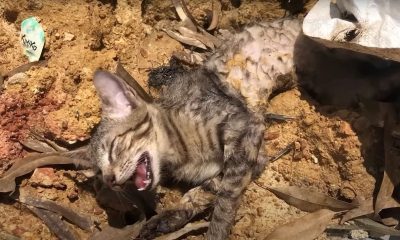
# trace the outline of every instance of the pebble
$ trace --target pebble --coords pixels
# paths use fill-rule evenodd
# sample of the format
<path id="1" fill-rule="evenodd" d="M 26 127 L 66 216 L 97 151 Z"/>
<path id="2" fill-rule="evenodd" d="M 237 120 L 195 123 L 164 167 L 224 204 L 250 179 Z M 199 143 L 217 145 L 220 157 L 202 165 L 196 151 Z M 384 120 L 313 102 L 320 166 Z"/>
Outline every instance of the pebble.
<path id="1" fill-rule="evenodd" d="M 338 132 L 343 135 L 348 136 L 354 136 L 355 134 L 351 127 L 349 123 L 342 121 L 341 121 L 339 125 Z"/>
<path id="2" fill-rule="evenodd" d="M 351 239 L 365 239 L 369 237 L 369 235 L 367 231 L 363 230 L 352 230 L 351 229 L 350 234 Z"/>
<path id="3" fill-rule="evenodd" d="M 57 179 L 57 177 L 54 172 L 54 169 L 49 167 L 44 167 L 46 168 L 36 168 L 30 179 L 31 184 L 34 185 L 44 187 L 51 187 L 53 184 Z"/>
<path id="4" fill-rule="evenodd" d="M 64 41 L 71 41 L 75 39 L 75 35 L 74 35 L 70 33 L 66 32 L 65 34 L 64 32 Z"/>
<path id="5" fill-rule="evenodd" d="M 318 164 L 319 160 L 318 159 L 315 155 L 312 154 L 311 157 L 314 163 L 317 164 Z"/>
<path id="6" fill-rule="evenodd" d="M 3 104 L 1 104 L 0 107 L 0 115 L 4 114 L 6 111 L 6 106 Z"/>
<path id="7" fill-rule="evenodd" d="M 72 189 L 71 189 L 67 195 L 67 198 L 72 202 L 76 201 L 79 197 L 78 193 L 78 189 L 74 188 Z"/>

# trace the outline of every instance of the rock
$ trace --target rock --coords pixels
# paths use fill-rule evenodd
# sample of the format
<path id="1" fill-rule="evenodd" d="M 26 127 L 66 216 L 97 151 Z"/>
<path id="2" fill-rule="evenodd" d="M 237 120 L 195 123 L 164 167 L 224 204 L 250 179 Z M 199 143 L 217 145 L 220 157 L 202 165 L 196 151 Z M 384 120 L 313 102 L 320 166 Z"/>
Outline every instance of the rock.
<path id="1" fill-rule="evenodd" d="M 35 186 L 48 187 L 52 187 L 54 182 L 56 182 L 58 179 L 54 172 L 54 169 L 49 167 L 45 167 L 45 168 L 36 168 L 30 179 L 30 183 Z"/>
<path id="2" fill-rule="evenodd" d="M 350 233 L 350 238 L 353 239 L 365 239 L 369 237 L 369 235 L 367 231 L 363 230 L 351 230 Z"/>
<path id="3" fill-rule="evenodd" d="M 75 35 L 74 35 L 70 33 L 66 32 L 65 34 L 64 32 L 64 41 L 71 41 L 75 39 Z"/>
<path id="4" fill-rule="evenodd" d="M 339 133 L 342 135 L 347 136 L 355 136 L 355 132 L 352 129 L 349 123 L 342 121 L 341 121 L 339 125 L 338 132 Z"/>

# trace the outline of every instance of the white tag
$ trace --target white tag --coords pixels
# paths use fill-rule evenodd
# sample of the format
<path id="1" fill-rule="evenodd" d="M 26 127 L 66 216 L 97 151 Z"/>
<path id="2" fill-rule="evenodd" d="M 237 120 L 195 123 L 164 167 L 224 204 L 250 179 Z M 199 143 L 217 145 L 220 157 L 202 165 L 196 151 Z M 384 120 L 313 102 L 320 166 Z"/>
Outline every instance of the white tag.
<path id="1" fill-rule="evenodd" d="M 34 16 L 24 20 L 21 24 L 21 43 L 24 49 L 24 54 L 28 56 L 29 62 L 39 61 L 44 46 L 45 40 L 45 35 L 43 30 L 41 26 Z"/>

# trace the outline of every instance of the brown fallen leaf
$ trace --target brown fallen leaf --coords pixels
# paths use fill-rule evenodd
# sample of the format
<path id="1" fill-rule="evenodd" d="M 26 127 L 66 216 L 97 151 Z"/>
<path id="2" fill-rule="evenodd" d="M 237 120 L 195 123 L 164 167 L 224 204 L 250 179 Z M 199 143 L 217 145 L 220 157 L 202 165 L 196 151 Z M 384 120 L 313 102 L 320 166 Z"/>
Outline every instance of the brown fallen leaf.
<path id="1" fill-rule="evenodd" d="M 0 192 L 11 192 L 15 191 L 16 184 L 15 181 L 16 178 L 22 176 L 31 172 L 39 167 L 50 165 L 67 164 L 73 164 L 77 166 L 81 166 L 89 168 L 92 167 L 92 163 L 86 159 L 86 148 L 84 147 L 73 151 L 65 152 L 47 153 L 37 154 L 31 155 L 21 159 L 16 160 L 16 161 L 10 169 L 6 171 L 2 178 L 0 180 Z"/>
<path id="2" fill-rule="evenodd" d="M 181 229 L 175 232 L 170 233 L 156 238 L 153 240 L 173 240 L 178 239 L 184 235 L 190 232 L 204 228 L 206 228 L 209 226 L 209 222 L 202 222 L 200 223 L 190 223 Z"/>
<path id="3" fill-rule="evenodd" d="M 194 31 L 196 31 L 198 25 L 194 18 L 190 13 L 187 8 L 185 3 L 184 0 L 172 0 L 172 2 L 179 17 L 184 24 L 185 26 Z"/>
<path id="4" fill-rule="evenodd" d="M 203 43 L 196 39 L 184 36 L 177 33 L 169 30 L 167 29 L 163 29 L 163 31 L 167 33 L 170 37 L 180 42 L 188 45 L 197 47 L 202 49 L 207 50 L 207 48 Z"/>
<path id="5" fill-rule="evenodd" d="M 218 26 L 220 14 L 221 14 L 222 5 L 220 1 L 218 0 L 213 0 L 212 3 L 212 19 L 210 24 L 207 30 L 210 31 L 214 29 Z"/>
<path id="6" fill-rule="evenodd" d="M 195 39 L 199 41 L 209 48 L 213 50 L 215 49 L 215 47 L 213 41 L 206 36 L 201 34 L 202 33 L 195 32 L 185 27 L 181 27 L 183 26 L 179 27 L 178 26 L 178 30 L 182 36 L 189 38 Z"/>
<path id="7" fill-rule="evenodd" d="M 279 198 L 283 200 L 289 204 L 304 211 L 311 212 L 321 209 L 327 208 L 331 210 L 336 211 L 350 210 L 358 206 L 356 203 L 350 203 L 335 199 L 331 197 L 324 194 L 307 189 L 303 189 L 295 186 L 284 186 L 280 187 L 264 187 L 273 193 Z"/>
<path id="8" fill-rule="evenodd" d="M 36 198 L 29 196 L 25 196 L 21 195 L 18 200 L 22 203 L 37 208 L 48 210 L 52 212 L 56 213 L 63 217 L 67 219 L 72 223 L 85 230 L 93 230 L 95 226 L 95 223 L 88 217 L 79 214 L 75 212 L 71 209 L 63 206 L 53 201 L 44 199 Z"/>
<path id="9" fill-rule="evenodd" d="M 358 201 L 359 205 L 358 207 L 351 210 L 345 213 L 342 217 L 340 221 L 341 225 L 342 224 L 345 222 L 358 217 L 363 216 L 374 213 L 373 203 L 373 199 L 371 198 L 367 199 L 361 199 Z"/>
<path id="10" fill-rule="evenodd" d="M 51 232 L 55 234 L 59 239 L 66 240 L 78 240 L 77 236 L 72 232 L 68 226 L 61 219 L 61 215 L 58 214 L 48 210 L 37 208 L 32 206 L 28 206 L 29 209 L 38 217 L 44 222 Z"/>
<path id="11" fill-rule="evenodd" d="M 398 170 L 399 164 L 399 156 L 394 147 L 394 141 L 392 133 L 396 126 L 396 111 L 392 104 L 383 103 L 381 106 L 384 110 L 385 115 L 384 120 L 384 142 L 385 164 L 385 168 L 383 177 L 376 200 L 374 208 L 375 210 L 375 217 L 379 219 L 380 218 L 379 213 L 384 209 L 400 207 L 400 205 L 392 196 L 396 185 L 400 183 L 399 176 L 400 174 Z"/>
<path id="12" fill-rule="evenodd" d="M 40 153 L 56 152 L 56 150 L 52 147 L 50 146 L 46 143 L 33 138 L 28 138 L 19 142 L 25 147 Z"/>
<path id="13" fill-rule="evenodd" d="M 367 218 L 359 218 L 361 219 L 356 219 L 354 220 L 355 224 L 359 226 L 368 231 L 369 231 L 383 235 L 400 236 L 400 231 L 394 229 L 386 226 L 377 222 Z"/>
<path id="14" fill-rule="evenodd" d="M 312 240 L 322 234 L 328 225 L 335 215 L 335 212 L 328 209 L 321 209 L 319 210 L 308 214 L 302 217 L 298 218 L 291 222 L 285 224 L 281 226 L 276 229 L 265 238 L 265 240 L 286 240 L 290 239 L 303 240 Z"/>

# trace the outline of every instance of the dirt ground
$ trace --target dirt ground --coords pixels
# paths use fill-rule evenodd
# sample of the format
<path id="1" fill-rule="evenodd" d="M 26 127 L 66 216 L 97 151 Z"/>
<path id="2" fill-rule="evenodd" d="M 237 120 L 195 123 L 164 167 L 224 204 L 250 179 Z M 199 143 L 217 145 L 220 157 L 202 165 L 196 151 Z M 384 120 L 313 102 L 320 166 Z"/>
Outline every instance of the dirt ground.
<path id="1" fill-rule="evenodd" d="M 46 33 L 46 42 L 43 59 L 48 60 L 45 66 L 36 66 L 7 80 L 4 89 L 0 94 L 0 174 L 10 167 L 14 160 L 28 154 L 19 142 L 25 139 L 30 129 L 34 130 L 49 138 L 65 144 L 76 144 L 89 139 L 91 130 L 99 121 L 99 102 L 92 84 L 92 73 L 98 68 L 114 70 L 117 60 L 121 62 L 134 77 L 147 89 L 147 75 L 150 69 L 167 63 L 174 52 L 183 50 L 183 46 L 159 30 L 177 19 L 170 1 L 150 1 L 144 6 L 137 0 L 114 1 L 110 0 L 63 0 L 59 1 L 45 0 L 5 0 L 0 3 L 0 73 L 4 74 L 27 62 L 19 43 L 19 33 L 21 21 L 31 16 L 38 18 Z M 271 156 L 290 143 L 295 142 L 295 152 L 271 164 L 258 181 L 262 186 L 289 184 L 313 189 L 343 200 L 352 200 L 357 196 L 370 196 L 374 190 L 376 179 L 381 173 L 381 152 L 377 146 L 380 132 L 368 125 L 368 121 L 355 110 L 320 105 L 300 89 L 294 89 L 278 95 L 271 102 L 270 111 L 296 117 L 293 121 L 271 124 L 266 133 L 267 142 L 264 147 Z M 242 201 L 232 233 L 232 239 L 262 239 L 277 226 L 304 214 L 255 184 L 251 184 Z M 25 176 L 19 186 L 21 194 L 32 194 L 59 202 L 88 215 L 94 216 L 104 225 L 108 217 L 95 201 L 90 181 L 85 181 L 72 169 L 67 170 L 50 168 L 52 183 L 45 186 Z M 44 224 L 25 207 L 8 199 L 6 195 L 0 195 L 0 231 L 26 239 L 56 239 Z M 229 1 L 223 1 L 223 15 L 219 28 L 235 28 L 254 21 L 277 19 L 285 15 L 277 1 L 269 0 L 245 1 L 240 8 L 234 8 Z M 189 8 L 201 24 L 211 7 L 211 0 L 189 1 Z M 159 208 L 170 206 L 176 201 L 176 194 L 166 194 Z M 91 234 L 77 228 L 73 228 L 83 240 Z"/>

